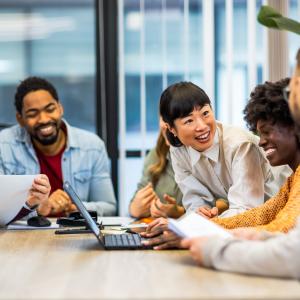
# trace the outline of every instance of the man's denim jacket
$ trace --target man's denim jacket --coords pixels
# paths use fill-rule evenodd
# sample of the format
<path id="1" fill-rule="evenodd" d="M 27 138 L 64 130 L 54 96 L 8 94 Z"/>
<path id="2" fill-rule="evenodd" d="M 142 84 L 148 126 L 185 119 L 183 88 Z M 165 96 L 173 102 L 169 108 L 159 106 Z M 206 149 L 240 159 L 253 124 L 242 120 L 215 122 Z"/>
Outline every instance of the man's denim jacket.
<path id="1" fill-rule="evenodd" d="M 110 176 L 108 159 L 104 143 L 99 137 L 92 133 L 71 126 L 64 120 L 67 130 L 67 145 L 62 157 L 62 172 L 64 181 L 69 181 L 74 188 L 88 210 L 96 210 L 100 216 L 107 216 L 116 214 L 116 202 Z M 40 174 L 40 166 L 30 137 L 26 130 L 18 125 L 0 131 L 0 174 Z"/>

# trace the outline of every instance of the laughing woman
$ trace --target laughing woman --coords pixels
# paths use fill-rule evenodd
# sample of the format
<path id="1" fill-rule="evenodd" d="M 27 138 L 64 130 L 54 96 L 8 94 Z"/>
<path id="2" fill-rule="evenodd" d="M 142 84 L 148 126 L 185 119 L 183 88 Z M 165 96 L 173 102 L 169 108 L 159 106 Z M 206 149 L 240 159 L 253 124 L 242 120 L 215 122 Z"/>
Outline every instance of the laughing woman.
<path id="1" fill-rule="evenodd" d="M 227 217 L 235 215 L 262 204 L 276 193 L 291 172 L 288 166 L 276 168 L 271 167 L 263 151 L 258 144 L 258 137 L 246 130 L 231 126 L 226 126 L 215 120 L 210 100 L 203 90 L 191 82 L 181 82 L 170 86 L 161 94 L 160 107 L 160 113 L 168 128 L 167 133 L 168 140 L 172 146 L 170 150 L 172 163 L 175 174 L 175 179 L 183 194 L 183 204 L 186 210 L 195 210 L 209 217 L 218 216 L 218 211 L 213 205 L 216 199 L 228 199 L 229 209 L 220 216 Z"/>

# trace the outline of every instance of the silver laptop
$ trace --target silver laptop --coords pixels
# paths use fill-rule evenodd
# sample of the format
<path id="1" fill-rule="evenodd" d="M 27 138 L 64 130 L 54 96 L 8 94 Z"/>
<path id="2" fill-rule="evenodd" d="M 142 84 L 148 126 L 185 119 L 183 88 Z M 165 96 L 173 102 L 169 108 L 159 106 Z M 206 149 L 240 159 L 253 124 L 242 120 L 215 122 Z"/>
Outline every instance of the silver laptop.
<path id="1" fill-rule="evenodd" d="M 142 240 L 139 234 L 128 233 L 124 234 L 108 234 L 103 235 L 100 229 L 96 223 L 92 218 L 82 203 L 80 199 L 72 187 L 69 182 L 65 181 L 63 186 L 65 191 L 70 197 L 73 203 L 74 203 L 78 210 L 86 221 L 87 224 L 98 240 L 102 248 L 109 250 L 147 249 L 151 248 L 144 246 L 141 242 Z"/>

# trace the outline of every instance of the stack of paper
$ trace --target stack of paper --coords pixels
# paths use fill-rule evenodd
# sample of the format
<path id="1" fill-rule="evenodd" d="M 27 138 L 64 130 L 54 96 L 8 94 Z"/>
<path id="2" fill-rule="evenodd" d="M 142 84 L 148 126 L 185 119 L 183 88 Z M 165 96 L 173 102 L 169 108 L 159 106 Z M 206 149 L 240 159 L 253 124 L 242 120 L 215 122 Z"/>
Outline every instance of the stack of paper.
<path id="1" fill-rule="evenodd" d="M 169 219 L 168 227 L 172 231 L 178 235 L 184 238 L 189 238 L 205 236 L 217 235 L 225 237 L 231 237 L 232 235 L 227 231 L 221 227 L 209 220 L 194 212 L 192 212 L 185 215 L 181 218 L 177 220 L 173 219 Z"/>

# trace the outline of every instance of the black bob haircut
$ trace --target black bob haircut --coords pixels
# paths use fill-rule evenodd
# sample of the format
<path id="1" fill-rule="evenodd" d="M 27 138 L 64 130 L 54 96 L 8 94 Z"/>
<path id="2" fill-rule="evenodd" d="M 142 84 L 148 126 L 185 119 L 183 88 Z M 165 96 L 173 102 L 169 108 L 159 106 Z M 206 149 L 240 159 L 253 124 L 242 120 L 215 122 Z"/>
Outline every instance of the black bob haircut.
<path id="1" fill-rule="evenodd" d="M 191 82 L 180 82 L 172 85 L 165 89 L 162 94 L 160 98 L 160 114 L 164 122 L 168 124 L 172 127 L 174 127 L 174 121 L 178 118 L 182 118 L 187 116 L 196 108 L 201 108 L 207 104 L 211 106 L 211 102 L 209 98 L 205 92 L 199 87 Z M 167 129 L 166 135 L 169 141 L 172 146 L 179 147 L 183 145 L 179 139 L 175 136 Z"/>
<path id="2" fill-rule="evenodd" d="M 17 88 L 15 95 L 15 105 L 16 109 L 19 114 L 22 114 L 24 96 L 25 97 L 28 93 L 40 90 L 44 90 L 50 93 L 53 98 L 58 102 L 59 102 L 59 100 L 57 92 L 53 85 L 45 79 L 38 77 L 29 77 L 27 78 L 21 82 Z"/>
<path id="3" fill-rule="evenodd" d="M 287 87 L 289 83 L 290 79 L 286 78 L 279 81 L 273 83 L 268 81 L 263 84 L 257 85 L 250 95 L 250 99 L 246 106 L 244 110 L 244 119 L 246 122 L 249 129 L 255 133 L 257 132 L 257 123 L 259 120 L 270 121 L 274 124 L 277 123 L 284 126 L 294 126 L 294 122 L 290 113 L 288 102 L 284 98 L 283 92 L 283 88 Z"/>

